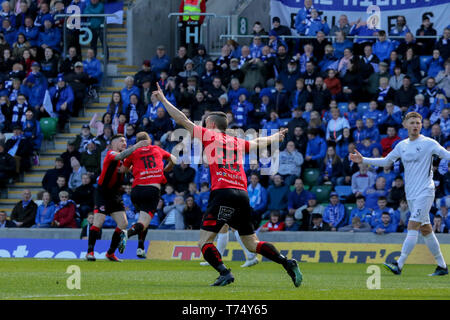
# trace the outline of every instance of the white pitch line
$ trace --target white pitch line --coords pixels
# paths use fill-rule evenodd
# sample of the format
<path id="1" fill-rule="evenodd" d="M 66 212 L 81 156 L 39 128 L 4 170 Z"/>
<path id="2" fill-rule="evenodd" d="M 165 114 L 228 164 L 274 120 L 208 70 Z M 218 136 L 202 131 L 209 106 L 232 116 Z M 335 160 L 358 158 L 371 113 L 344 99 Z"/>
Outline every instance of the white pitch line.
<path id="1" fill-rule="evenodd" d="M 54 298 L 63 297 L 78 297 L 95 295 L 104 296 L 112 296 L 117 295 L 128 294 L 128 292 L 123 292 L 125 293 L 110 293 L 90 294 L 73 294 L 53 295 L 38 295 L 18 296 L 9 296 L 2 298 L 5 299 L 24 299 L 37 298 L 50 297 Z"/>

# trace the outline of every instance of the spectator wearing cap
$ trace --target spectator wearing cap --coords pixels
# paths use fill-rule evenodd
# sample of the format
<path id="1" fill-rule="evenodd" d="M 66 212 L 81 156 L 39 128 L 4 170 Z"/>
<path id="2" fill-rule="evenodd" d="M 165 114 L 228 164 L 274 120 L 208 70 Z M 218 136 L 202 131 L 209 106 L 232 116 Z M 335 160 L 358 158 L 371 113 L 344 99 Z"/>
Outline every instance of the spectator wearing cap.
<path id="1" fill-rule="evenodd" d="M 24 34 L 26 39 L 30 44 L 32 46 L 38 46 L 39 30 L 35 25 L 34 27 L 33 18 L 29 16 L 26 16 L 24 24 L 19 27 L 18 32 Z"/>
<path id="2" fill-rule="evenodd" d="M 95 50 L 91 49 L 87 50 L 86 58 L 83 62 L 83 66 L 84 70 L 91 78 L 95 79 L 97 84 L 100 84 L 102 80 L 103 74 L 101 65 L 100 61 L 96 58 Z"/>
<path id="3" fill-rule="evenodd" d="M 160 78 L 160 72 L 164 70 L 168 71 L 170 67 L 170 60 L 168 56 L 166 54 L 166 50 L 164 46 L 160 45 L 159 45 L 156 50 L 156 55 L 151 59 L 151 63 L 152 69 L 158 79 Z"/>
<path id="4" fill-rule="evenodd" d="M 49 89 L 49 93 L 52 100 L 53 109 L 58 115 L 58 125 L 60 130 L 64 131 L 65 126 L 71 115 L 73 109 L 74 95 L 72 88 L 66 84 L 65 80 L 62 74 L 60 74 L 57 79 L 57 84 Z"/>
<path id="5" fill-rule="evenodd" d="M 330 194 L 330 204 L 325 208 L 323 216 L 323 221 L 329 225 L 331 229 L 331 231 L 335 231 L 346 224 L 345 217 L 345 209 L 344 205 L 340 203 L 339 196 L 335 191 Z"/>
<path id="6" fill-rule="evenodd" d="M 74 143 L 75 143 L 75 147 L 80 153 L 86 150 L 87 143 L 91 140 L 95 138 L 90 131 L 90 127 L 88 124 L 84 124 L 81 129 L 81 133 L 77 135 L 75 140 Z"/>
<path id="7" fill-rule="evenodd" d="M 330 225 L 329 224 L 324 222 L 323 215 L 315 213 L 311 215 L 312 222 L 310 227 L 309 225 L 308 231 L 330 231 L 331 229 Z"/>
<path id="8" fill-rule="evenodd" d="M 43 18 L 44 30 L 39 33 L 38 42 L 39 46 L 44 49 L 50 47 L 59 53 L 61 50 L 60 44 L 61 40 L 61 33 L 59 29 L 54 26 L 54 21 L 51 16 L 47 16 Z"/>
<path id="9" fill-rule="evenodd" d="M 293 92 L 296 88 L 296 83 L 297 81 L 300 77 L 300 69 L 299 71 L 297 60 L 293 59 L 291 59 L 287 65 L 287 69 L 283 70 L 279 73 L 278 80 L 282 82 L 285 89 L 289 92 Z M 298 104 L 298 99 L 297 102 Z"/>
<path id="10" fill-rule="evenodd" d="M 305 0 L 304 3 L 304 7 L 300 9 L 297 13 L 295 20 L 295 25 L 294 23 L 295 28 L 300 35 L 304 35 L 304 27 L 307 23 L 307 19 L 311 18 L 311 12 L 313 8 L 313 1 L 311 0 Z"/>
<path id="11" fill-rule="evenodd" d="M 273 17 L 272 22 L 272 27 L 271 31 L 275 31 L 278 37 L 283 36 L 291 36 L 292 34 L 290 29 L 288 26 L 282 25 L 279 17 Z"/>
<path id="12" fill-rule="evenodd" d="M 142 69 L 134 75 L 135 83 L 139 88 L 142 88 L 144 80 L 150 80 L 152 84 L 156 81 L 155 77 L 151 68 L 151 64 L 150 60 L 144 60 L 142 64 Z"/>

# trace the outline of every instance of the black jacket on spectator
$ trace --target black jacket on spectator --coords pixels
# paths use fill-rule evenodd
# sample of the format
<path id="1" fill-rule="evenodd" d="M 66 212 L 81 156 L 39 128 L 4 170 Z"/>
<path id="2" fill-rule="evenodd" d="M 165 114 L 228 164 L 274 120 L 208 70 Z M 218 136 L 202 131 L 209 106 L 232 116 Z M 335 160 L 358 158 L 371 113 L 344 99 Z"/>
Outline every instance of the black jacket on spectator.
<path id="1" fill-rule="evenodd" d="M 75 149 L 74 152 L 70 152 L 66 151 L 59 156 L 64 160 L 64 167 L 63 167 L 66 172 L 69 172 L 68 176 L 70 176 L 70 173 L 72 169 L 71 166 L 71 160 L 70 162 L 71 157 L 75 157 L 79 162 L 81 158 L 81 153 L 77 150 L 79 149 Z"/>
<path id="2" fill-rule="evenodd" d="M 341 79 L 341 83 L 342 87 L 348 87 L 353 92 L 346 97 L 350 100 L 353 100 L 357 102 L 359 102 L 366 99 L 362 99 L 361 95 L 362 89 L 361 91 L 363 80 L 361 76 L 358 72 L 347 71 L 343 77 Z"/>
<path id="3" fill-rule="evenodd" d="M 317 39 L 313 39 L 311 42 L 312 45 L 314 49 L 314 55 L 319 61 L 322 60 L 323 57 L 325 53 L 325 46 L 329 44 L 331 45 L 331 44 L 326 38 L 322 41 L 320 43 Z"/>
<path id="4" fill-rule="evenodd" d="M 183 170 L 180 165 L 176 165 L 173 170 L 172 176 L 171 178 L 175 187 L 176 191 L 179 192 L 188 191 L 188 186 L 190 182 L 193 182 L 196 174 L 195 170 L 193 168 L 189 167 Z"/>
<path id="5" fill-rule="evenodd" d="M 295 127 L 300 127 L 302 128 L 304 132 L 306 132 L 308 125 L 307 121 L 302 117 L 297 118 L 293 117 L 288 123 L 288 131 L 290 135 L 293 135 L 294 133 Z"/>
<path id="6" fill-rule="evenodd" d="M 412 78 L 411 79 L 412 84 L 419 83 L 422 77 L 421 75 L 420 68 L 420 60 L 418 56 L 414 56 L 410 61 L 404 60 L 402 64 L 402 72 Z"/>
<path id="7" fill-rule="evenodd" d="M 378 100 L 378 98 L 380 94 L 381 91 L 379 87 L 374 97 L 374 101 L 375 99 L 378 103 L 378 109 L 382 111 L 384 108 L 387 100 L 388 101 L 394 101 L 396 92 L 394 89 L 390 88 L 389 89 L 386 95 L 382 100 Z"/>
<path id="8" fill-rule="evenodd" d="M 323 109 L 328 109 L 331 98 L 331 94 L 329 90 L 321 88 L 319 89 L 315 86 L 314 86 L 311 93 L 310 94 L 311 99 L 314 105 L 314 110 L 318 111 L 321 115 Z"/>
<path id="9" fill-rule="evenodd" d="M 433 47 L 436 41 L 436 39 L 420 39 L 420 36 L 435 36 L 437 35 L 437 31 L 433 28 L 433 24 L 430 25 L 428 29 L 424 27 L 423 23 L 420 28 L 416 31 L 416 37 L 418 37 L 417 42 L 422 44 L 422 54 L 427 55 L 432 55 Z"/>
<path id="10" fill-rule="evenodd" d="M 151 132 L 155 139 L 159 141 L 164 134 L 169 131 L 173 131 L 173 124 L 171 119 L 167 116 L 166 116 L 162 118 L 156 118 L 152 123 L 152 127 Z"/>
<path id="11" fill-rule="evenodd" d="M 22 200 L 16 204 L 12 211 L 10 218 L 18 222 L 23 222 L 22 228 L 26 228 L 30 227 L 35 224 L 35 219 L 37 211 L 37 207 L 36 203 L 32 200 L 30 200 L 30 202 L 24 209 Z"/>
<path id="12" fill-rule="evenodd" d="M 134 77 L 135 85 L 141 88 L 144 81 L 145 80 L 149 79 L 151 83 L 151 88 L 157 89 L 156 88 L 156 77 L 154 73 L 151 70 L 147 72 L 143 70 L 141 70 L 135 74 Z"/>
<path id="13" fill-rule="evenodd" d="M 65 191 L 69 193 L 69 199 L 72 199 L 72 190 L 67 186 L 65 186 L 61 188 L 60 187 L 56 185 L 50 191 L 52 203 L 53 201 L 55 204 L 60 202 L 59 193 L 63 191 Z"/>
<path id="14" fill-rule="evenodd" d="M 400 89 L 395 92 L 395 97 L 394 101 L 395 105 L 399 106 L 400 107 L 405 106 L 409 107 L 415 103 L 415 99 L 414 98 L 418 93 L 417 89 L 412 85 L 410 85 L 406 91 L 403 85 L 402 87 L 401 85 Z"/>
<path id="15" fill-rule="evenodd" d="M 183 211 L 183 213 L 185 228 L 188 229 L 196 230 L 200 229 L 201 222 L 202 220 L 203 214 L 199 206 L 194 202 L 194 206 L 190 209 L 186 207 Z"/>
<path id="16" fill-rule="evenodd" d="M 74 72 L 74 66 L 76 62 L 81 62 L 81 58 L 79 56 L 75 56 L 72 60 L 68 57 L 61 63 L 60 68 L 60 72 L 66 74 L 71 73 L 69 72 Z"/>
<path id="17" fill-rule="evenodd" d="M 185 56 L 182 58 L 181 58 L 178 56 L 177 56 L 172 59 L 171 64 L 170 75 L 173 76 L 177 76 L 179 73 L 184 71 L 184 65 L 186 61 L 188 58 L 189 57 Z"/>
<path id="18" fill-rule="evenodd" d="M 276 111 L 280 118 L 288 118 L 291 116 L 291 112 L 289 106 L 288 94 L 284 91 L 280 92 L 276 91 L 273 95 L 273 109 L 270 111 Z"/>
<path id="19" fill-rule="evenodd" d="M 443 43 L 443 38 L 442 38 L 438 40 L 434 46 L 434 49 L 438 49 L 440 52 L 440 54 L 444 61 L 446 61 L 449 57 L 450 59 L 450 42 L 448 39 L 446 44 Z"/>
<path id="20" fill-rule="evenodd" d="M 350 161 L 349 158 L 350 157 L 344 157 L 342 161 L 343 166 L 343 170 L 344 176 L 350 176 L 350 177 L 355 173 L 359 171 L 359 167 L 358 164 L 355 163 Z"/>
<path id="21" fill-rule="evenodd" d="M 91 207 L 92 209 L 94 206 L 94 190 L 95 190 L 92 184 L 87 184 L 89 185 L 82 185 L 76 188 L 74 192 L 73 193 L 72 200 L 76 202 L 79 205 L 86 205 Z"/>
<path id="22" fill-rule="evenodd" d="M 28 139 L 25 138 L 20 140 L 19 145 L 15 155 L 21 157 L 20 164 L 20 171 L 23 172 L 28 171 L 31 167 L 31 158 L 33 154 L 33 147 L 32 142 Z M 16 141 L 12 139 L 8 139 L 5 146 L 5 150 L 8 151 L 15 145 Z"/>
<path id="23" fill-rule="evenodd" d="M 75 98 L 84 99 L 87 93 L 87 88 L 92 84 L 95 82 L 89 77 L 87 73 L 84 72 L 80 73 L 71 72 L 65 76 L 65 79 L 72 88 Z"/>
<path id="24" fill-rule="evenodd" d="M 40 62 L 41 66 L 41 71 L 47 79 L 56 78 L 58 75 L 58 59 L 54 56 L 49 60 L 44 59 Z"/>
<path id="25" fill-rule="evenodd" d="M 68 181 L 70 176 L 70 171 L 69 171 L 63 167 L 64 168 L 58 169 L 54 168 L 47 171 L 42 181 L 42 185 L 45 191 L 51 192 L 52 189 L 58 185 L 56 183 L 58 176 L 63 176 L 67 179 L 65 180 Z M 70 158 L 69 160 L 69 169 L 70 167 Z M 58 201 L 56 202 L 59 202 L 59 198 Z"/>
<path id="26" fill-rule="evenodd" d="M 14 157 L 13 157 L 5 151 L 1 153 L 0 154 L 0 187 L 2 187 L 6 185 L 8 179 L 12 178 L 14 175 L 16 167 L 15 161 Z"/>

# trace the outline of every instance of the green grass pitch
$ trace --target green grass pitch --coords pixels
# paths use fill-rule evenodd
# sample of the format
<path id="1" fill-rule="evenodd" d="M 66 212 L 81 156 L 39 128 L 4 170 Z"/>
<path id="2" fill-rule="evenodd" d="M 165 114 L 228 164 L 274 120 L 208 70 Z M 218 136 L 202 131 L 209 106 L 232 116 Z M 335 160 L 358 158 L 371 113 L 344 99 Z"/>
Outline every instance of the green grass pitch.
<path id="1" fill-rule="evenodd" d="M 128 260 L 121 263 L 115 263 L 107 261 L 87 262 L 82 260 L 21 259 L 0 259 L 0 300 L 11 299 L 108 299 L 133 299 L 208 300 L 212 299 L 223 300 L 253 300 L 273 300 L 364 299 L 368 300 L 381 299 L 450 299 L 450 285 L 449 276 L 429 277 L 428 274 L 433 272 L 435 267 L 431 265 L 406 265 L 401 276 L 395 276 L 380 266 L 381 289 L 369 290 L 366 285 L 369 275 L 367 269 L 369 265 L 361 264 L 343 264 L 309 263 L 299 264 L 305 279 L 300 288 L 295 288 L 283 268 L 275 263 L 264 262 L 250 268 L 240 268 L 241 262 L 227 262 L 227 266 L 231 267 L 236 279 L 234 283 L 225 287 L 209 287 L 218 275 L 211 267 L 201 267 L 198 261 L 172 261 L 150 260 L 136 261 Z M 70 265 L 78 265 L 81 272 L 81 289 L 69 290 L 66 285 L 67 279 L 72 275 L 65 272 Z"/>

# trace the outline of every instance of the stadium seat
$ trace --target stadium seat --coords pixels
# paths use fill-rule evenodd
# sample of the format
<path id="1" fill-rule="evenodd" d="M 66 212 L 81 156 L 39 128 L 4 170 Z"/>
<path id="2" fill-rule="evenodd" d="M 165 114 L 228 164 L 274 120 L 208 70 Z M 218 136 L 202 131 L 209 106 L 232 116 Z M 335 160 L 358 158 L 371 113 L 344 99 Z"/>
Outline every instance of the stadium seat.
<path id="1" fill-rule="evenodd" d="M 313 186 L 310 191 L 316 195 L 318 203 L 327 202 L 329 201 L 329 196 L 331 192 L 332 188 L 332 186 L 328 185 L 322 185 L 318 186 Z"/>
<path id="2" fill-rule="evenodd" d="M 315 168 L 309 168 L 311 169 L 306 169 L 303 174 L 303 181 L 304 185 L 311 186 L 313 186 L 317 185 L 319 176 L 320 176 L 320 170 Z"/>
<path id="3" fill-rule="evenodd" d="M 57 131 L 57 118 L 41 118 L 40 121 L 41 130 L 43 134 L 45 140 L 52 140 L 55 135 L 56 135 Z"/>
<path id="4" fill-rule="evenodd" d="M 418 93 L 423 93 L 424 90 L 426 90 L 426 87 L 422 85 L 417 85 L 419 86 L 415 86 L 416 89 Z"/>
<path id="5" fill-rule="evenodd" d="M 357 108 L 358 115 L 361 116 L 369 109 L 369 103 L 365 102 L 360 102 L 362 103 L 358 103 Z"/>
<path id="6" fill-rule="evenodd" d="M 426 55 L 428 56 L 420 56 L 420 70 L 426 72 L 427 70 L 429 61 L 433 58 L 432 57 L 431 55 Z"/>
<path id="7" fill-rule="evenodd" d="M 347 224 L 351 224 L 351 221 L 349 221 L 350 219 L 349 220 L 352 211 L 356 206 L 356 204 L 352 203 L 348 203 L 344 204 L 344 206 L 346 209 L 345 221 L 346 226 Z"/>
<path id="8" fill-rule="evenodd" d="M 344 200 L 349 196 L 352 194 L 352 190 L 351 186 L 347 186 L 343 185 L 344 186 L 335 186 L 335 190 L 337 194 L 338 192 L 339 198 L 340 200 Z"/>
<path id="9" fill-rule="evenodd" d="M 340 111 L 341 115 L 342 115 L 346 112 L 348 112 L 348 103 L 346 102 L 342 102 L 338 103 L 338 108 Z"/>

